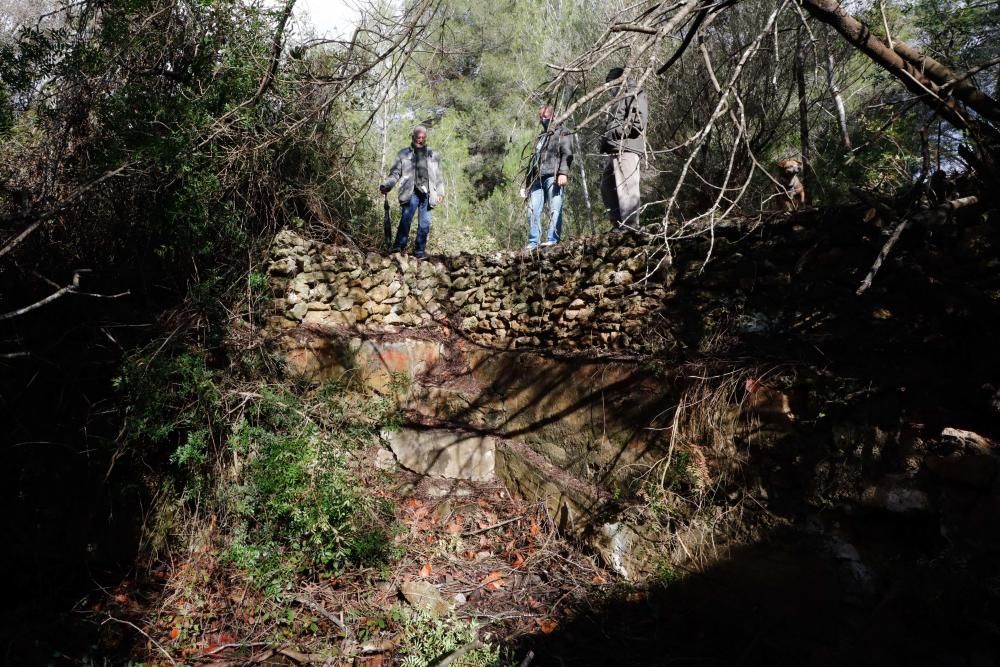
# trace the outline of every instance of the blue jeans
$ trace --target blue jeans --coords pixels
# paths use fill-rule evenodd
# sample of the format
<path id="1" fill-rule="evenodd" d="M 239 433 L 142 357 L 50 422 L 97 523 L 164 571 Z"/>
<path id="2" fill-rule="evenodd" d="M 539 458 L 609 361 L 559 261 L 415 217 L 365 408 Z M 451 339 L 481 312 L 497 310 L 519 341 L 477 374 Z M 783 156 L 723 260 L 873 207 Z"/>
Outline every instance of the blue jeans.
<path id="1" fill-rule="evenodd" d="M 537 178 L 532 182 L 529 192 L 529 229 L 528 246 L 538 246 L 541 233 L 541 220 L 544 203 L 548 202 L 550 213 L 550 222 L 547 234 L 546 242 L 557 243 L 560 239 L 562 223 L 562 199 L 563 188 L 555 183 L 557 177 L 553 175 Z"/>
<path id="2" fill-rule="evenodd" d="M 411 224 L 415 213 L 419 212 L 418 219 L 418 227 L 415 245 L 414 253 L 418 255 L 424 254 L 431 222 L 428 194 L 420 193 L 415 191 L 410 200 L 402 206 L 402 214 L 400 224 L 397 231 L 394 248 L 401 251 L 405 249 L 408 243 Z"/>

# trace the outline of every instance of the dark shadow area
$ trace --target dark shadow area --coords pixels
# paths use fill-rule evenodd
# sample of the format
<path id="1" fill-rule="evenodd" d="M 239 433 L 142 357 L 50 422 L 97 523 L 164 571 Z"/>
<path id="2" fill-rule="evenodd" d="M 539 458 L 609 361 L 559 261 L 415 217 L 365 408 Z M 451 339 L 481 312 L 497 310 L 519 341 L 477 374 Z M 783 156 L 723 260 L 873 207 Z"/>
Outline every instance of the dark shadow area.
<path id="1" fill-rule="evenodd" d="M 579 608 L 551 634 L 523 638 L 518 653 L 535 652 L 534 665 L 792 665 L 833 667 L 842 665 L 903 666 L 921 665 L 992 666 L 1000 652 L 1000 596 L 982 583 L 995 569 L 988 553 L 967 562 L 961 570 L 933 560 L 921 560 L 935 545 L 926 525 L 898 520 L 864 523 L 853 539 L 871 566 L 818 530 L 810 534 L 790 529 L 771 534 L 764 542 L 735 550 L 705 570 L 648 590 L 613 590 L 590 606 Z"/>
<path id="2" fill-rule="evenodd" d="M 0 360 L 0 501 L 5 518 L 0 563 L 8 582 L 0 615 L 0 663 L 13 665 L 79 664 L 80 656 L 95 654 L 100 628 L 80 613 L 91 593 L 114 589 L 117 583 L 135 571 L 143 516 L 148 498 L 136 457 L 117 457 L 115 442 L 121 428 L 120 405 L 116 403 L 113 379 L 120 372 L 124 351 L 143 342 L 152 330 L 129 299 L 107 300 L 69 294 L 57 303 L 3 324 L 4 351 L 17 354 Z"/>

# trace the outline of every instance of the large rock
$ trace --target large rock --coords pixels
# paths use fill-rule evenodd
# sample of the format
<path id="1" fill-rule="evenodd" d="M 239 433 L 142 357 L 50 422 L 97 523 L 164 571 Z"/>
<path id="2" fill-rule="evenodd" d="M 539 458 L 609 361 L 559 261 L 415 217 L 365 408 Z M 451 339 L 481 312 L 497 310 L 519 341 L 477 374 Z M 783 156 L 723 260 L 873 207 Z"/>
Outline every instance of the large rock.
<path id="1" fill-rule="evenodd" d="M 495 464 L 495 441 L 492 437 L 445 430 L 427 430 L 403 429 L 387 435 L 390 447 L 403 467 L 423 475 L 474 481 L 487 481 L 493 479 Z"/>
<path id="2" fill-rule="evenodd" d="M 415 608 L 428 612 L 435 616 L 442 616 L 448 613 L 450 609 L 449 603 L 444 600 L 439 590 L 430 582 L 418 580 L 412 580 L 402 584 L 400 591 L 408 603 Z"/>

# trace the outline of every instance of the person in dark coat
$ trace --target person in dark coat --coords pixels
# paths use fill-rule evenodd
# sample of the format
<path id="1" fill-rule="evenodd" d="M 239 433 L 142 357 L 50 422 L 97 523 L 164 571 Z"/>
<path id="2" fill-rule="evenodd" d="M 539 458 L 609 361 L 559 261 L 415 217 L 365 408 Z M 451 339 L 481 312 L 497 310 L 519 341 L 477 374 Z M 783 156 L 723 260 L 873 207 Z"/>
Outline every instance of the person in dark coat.
<path id="1" fill-rule="evenodd" d="M 601 195 L 614 231 L 622 231 L 624 226 L 637 224 L 640 205 L 640 157 L 645 151 L 645 138 L 648 119 L 648 101 L 645 93 L 623 80 L 624 70 L 616 66 L 607 73 L 606 82 L 621 80 L 623 85 L 611 89 L 611 96 L 615 101 L 609 109 L 605 130 L 602 135 L 600 149 L 607 157 L 601 181 Z"/>
<path id="2" fill-rule="evenodd" d="M 573 158 L 571 139 L 572 134 L 565 126 L 550 128 L 555 108 L 546 104 L 538 111 L 542 130 L 536 139 L 526 178 L 529 209 L 529 236 L 526 248 L 533 249 L 539 245 L 541 234 L 541 220 L 544 206 L 548 203 L 550 219 L 543 246 L 552 245 L 559 242 L 561 236 L 563 191 L 567 183 Z"/>
<path id="3" fill-rule="evenodd" d="M 420 124 L 412 130 L 410 146 L 399 151 L 386 181 L 379 186 L 380 192 L 387 193 L 399 184 L 398 199 L 402 209 L 400 222 L 393 247 L 394 251 L 403 252 L 408 245 L 409 233 L 413 217 L 418 213 L 418 227 L 414 251 L 414 257 L 424 257 L 431 224 L 430 211 L 444 200 L 444 185 L 439 155 L 427 147 L 427 129 Z"/>

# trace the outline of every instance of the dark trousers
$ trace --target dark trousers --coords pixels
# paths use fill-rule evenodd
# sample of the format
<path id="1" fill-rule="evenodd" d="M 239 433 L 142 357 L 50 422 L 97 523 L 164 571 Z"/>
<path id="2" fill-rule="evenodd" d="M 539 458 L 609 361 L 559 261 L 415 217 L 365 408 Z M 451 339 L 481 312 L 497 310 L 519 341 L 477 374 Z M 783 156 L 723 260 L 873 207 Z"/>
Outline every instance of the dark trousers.
<path id="1" fill-rule="evenodd" d="M 418 227 L 414 252 L 419 255 L 424 253 L 431 223 L 429 201 L 428 194 L 420 193 L 415 191 L 410 200 L 402 206 L 402 215 L 394 246 L 396 250 L 404 250 L 408 243 L 411 224 L 415 213 L 418 213 Z"/>

